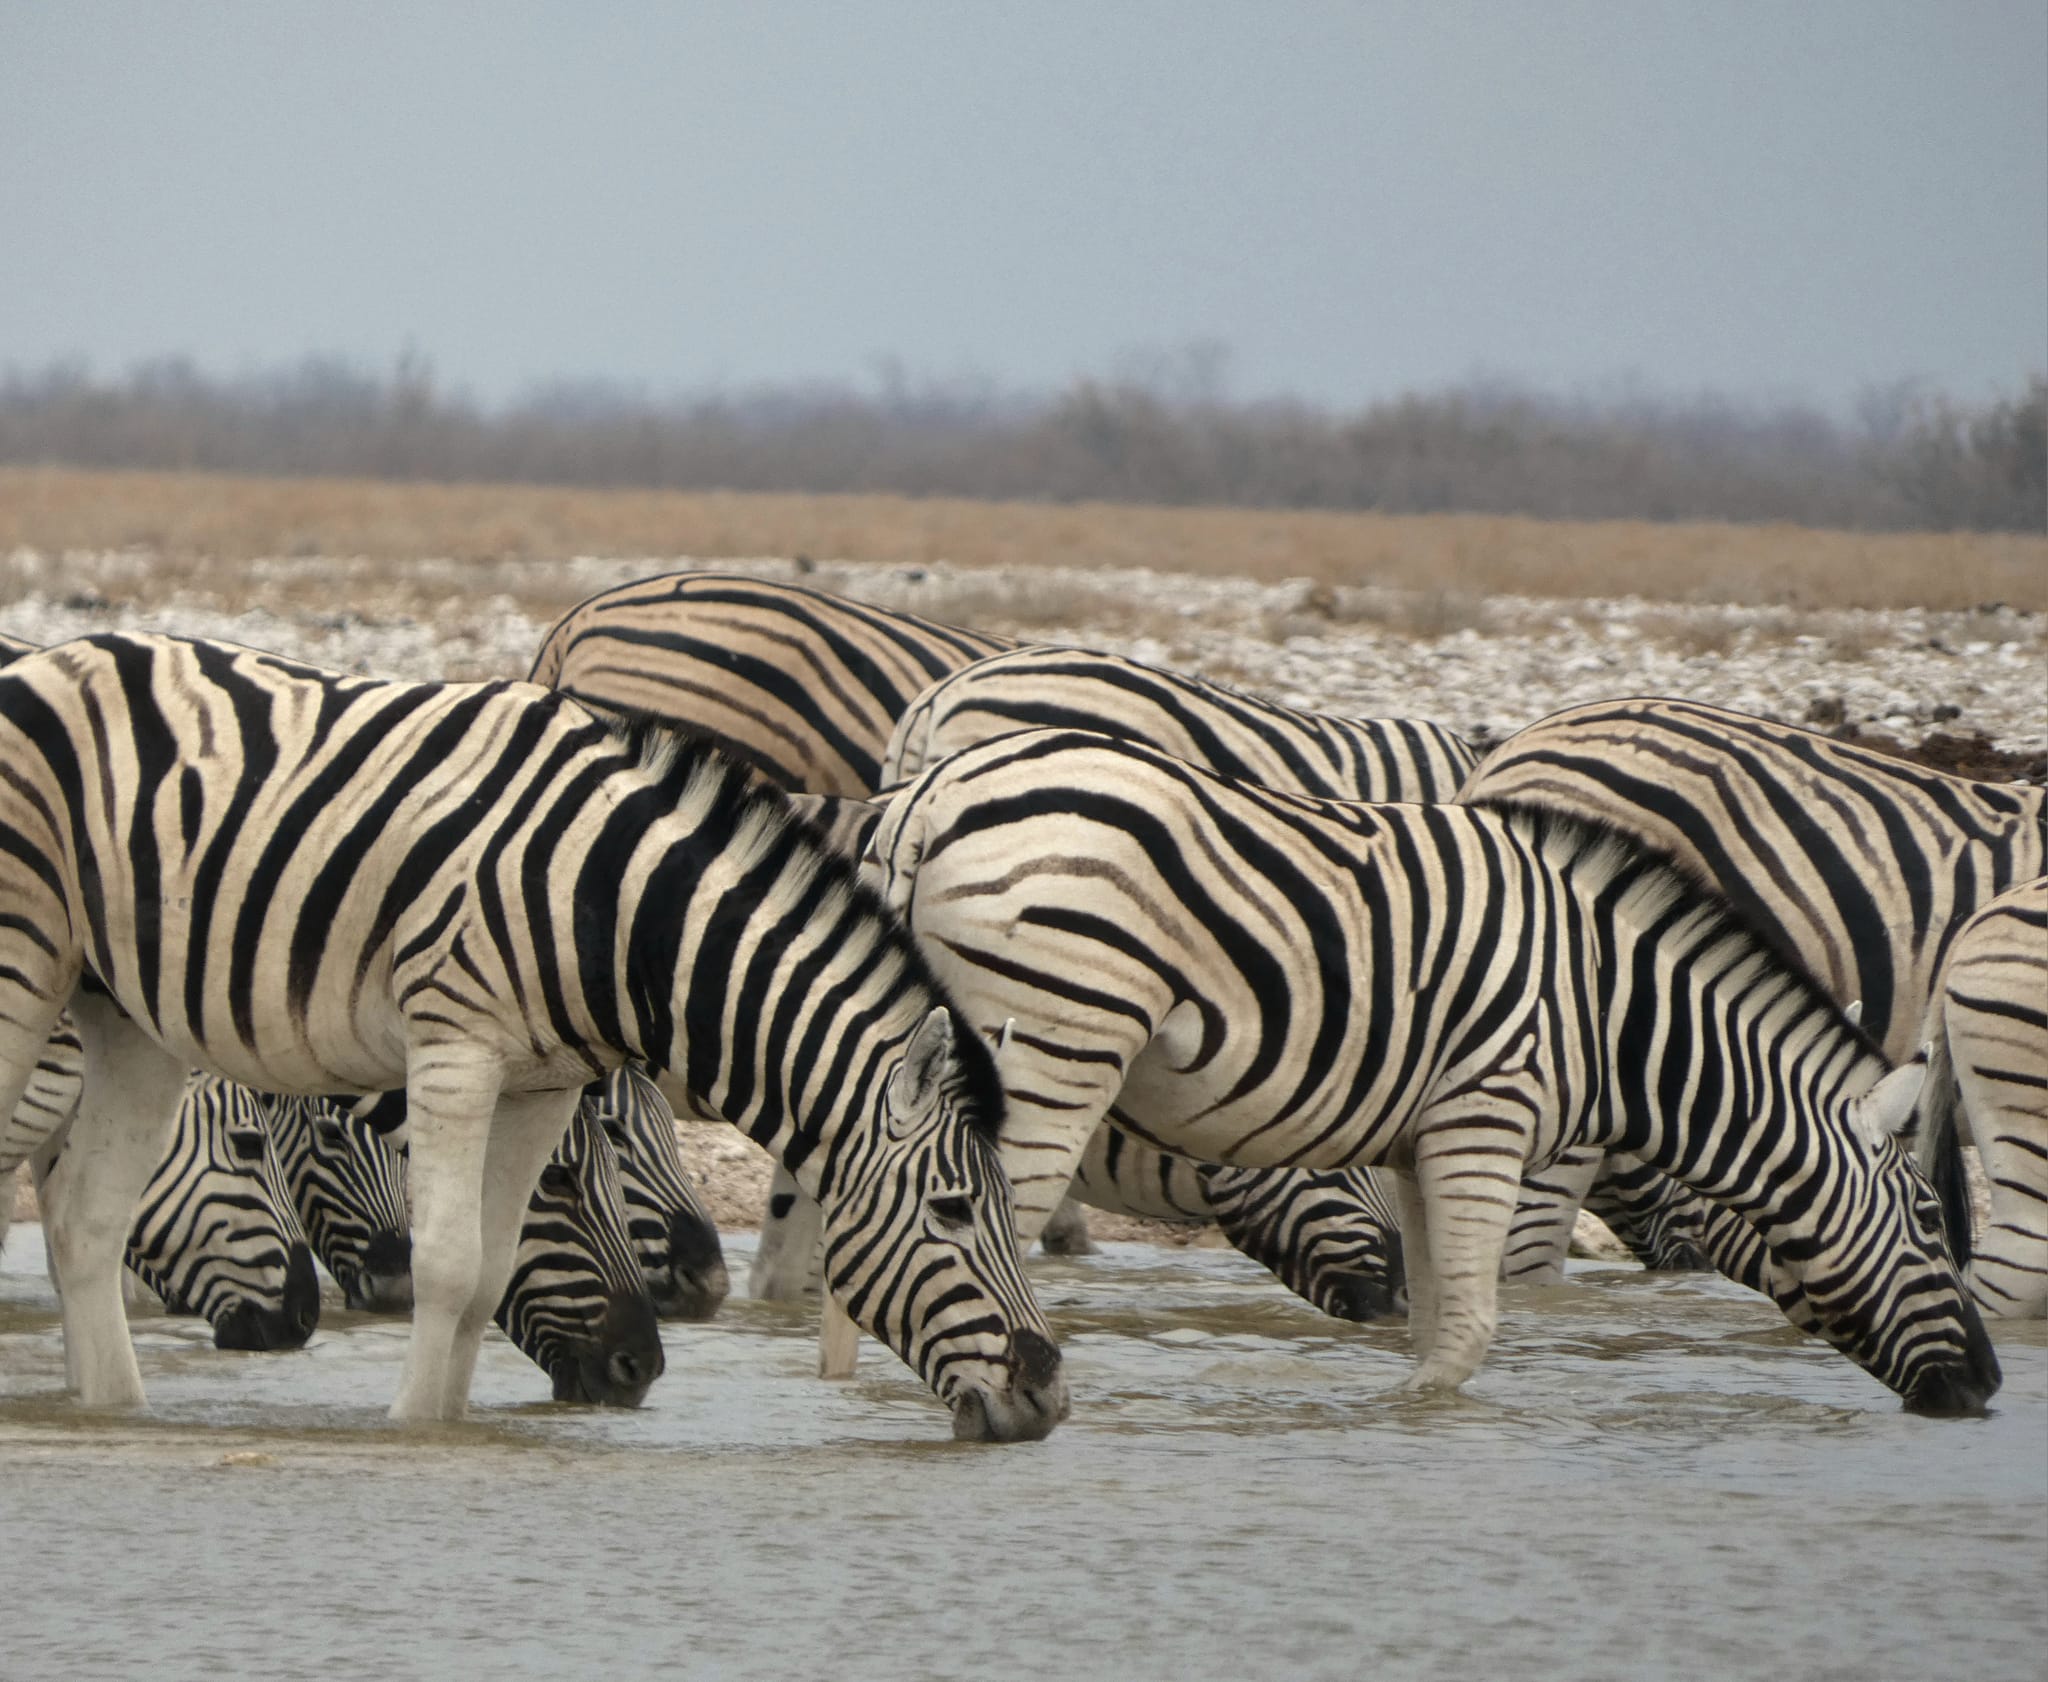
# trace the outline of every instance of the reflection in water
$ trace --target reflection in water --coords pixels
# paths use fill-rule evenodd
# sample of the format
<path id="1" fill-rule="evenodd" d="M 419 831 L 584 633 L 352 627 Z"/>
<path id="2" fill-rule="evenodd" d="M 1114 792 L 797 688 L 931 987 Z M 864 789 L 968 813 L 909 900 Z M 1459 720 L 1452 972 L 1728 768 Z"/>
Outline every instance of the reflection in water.
<path id="1" fill-rule="evenodd" d="M 1324 1320 L 1232 1252 L 1113 1246 L 1100 1258 L 1034 1264 L 1041 1295 L 1066 1348 L 1075 1417 L 1045 1444 L 993 1448 L 952 1443 L 945 1414 L 907 1371 L 870 1347 L 850 1385 L 814 1380 L 813 1316 L 802 1307 L 734 1301 L 714 1324 L 668 1326 L 670 1371 L 634 1414 L 556 1407 L 539 1372 L 496 1336 L 486 1346 L 470 1422 L 417 1430 L 387 1424 L 407 1328 L 328 1306 L 312 1345 L 297 1354 L 235 1355 L 161 1317 L 135 1322 L 152 1413 L 94 1416 L 65 1399 L 55 1312 L 27 1230 L 0 1263 L 0 1554 L 10 1585 L 0 1673 L 14 1682 L 63 1677 L 819 1676 L 851 1679 L 986 1676 L 1614 1677 L 2038 1675 L 2048 1633 L 2039 1580 L 2048 1549 L 2048 1354 L 2040 1326 L 1998 1331 L 2007 1382 L 1988 1422 L 1915 1420 L 1863 1373 L 1724 1281 L 1588 1267 L 1562 1286 L 1509 1289 L 1490 1362 L 1462 1397 L 1423 1399 L 1391 1392 L 1408 1370 L 1404 1329 Z"/>

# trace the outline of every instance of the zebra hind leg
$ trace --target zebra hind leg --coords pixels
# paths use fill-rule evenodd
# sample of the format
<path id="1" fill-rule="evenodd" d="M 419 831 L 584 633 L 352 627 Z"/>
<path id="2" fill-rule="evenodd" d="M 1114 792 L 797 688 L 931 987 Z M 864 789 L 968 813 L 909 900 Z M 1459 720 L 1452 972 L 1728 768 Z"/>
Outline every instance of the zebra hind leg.
<path id="1" fill-rule="evenodd" d="M 1522 1181 L 1501 1264 L 1502 1275 L 1511 1282 L 1529 1284 L 1561 1284 L 1576 1217 L 1598 1175 L 1605 1154 L 1600 1146 L 1571 1146 L 1543 1168 L 1531 1170 Z"/>
<path id="2" fill-rule="evenodd" d="M 797 1301 L 818 1284 L 823 1209 L 803 1191 L 788 1170 L 778 1162 L 774 1169 L 766 1212 L 748 1282 L 749 1295 L 760 1300 Z"/>
<path id="3" fill-rule="evenodd" d="M 83 1090 L 67 1141 L 47 1180 L 46 1232 L 51 1266 L 59 1283 L 68 1381 L 87 1406 L 140 1407 L 146 1399 L 125 1316 L 122 1281 L 126 1243 L 139 1198 L 167 1148 L 189 1071 L 126 1018 L 109 999 L 79 996 L 72 1009 L 85 1049 Z"/>

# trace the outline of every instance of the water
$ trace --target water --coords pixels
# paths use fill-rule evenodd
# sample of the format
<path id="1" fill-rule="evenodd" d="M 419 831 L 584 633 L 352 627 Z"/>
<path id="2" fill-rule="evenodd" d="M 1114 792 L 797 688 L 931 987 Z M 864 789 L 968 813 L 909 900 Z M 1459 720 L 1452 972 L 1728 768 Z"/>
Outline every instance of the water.
<path id="1" fill-rule="evenodd" d="M 810 1313 L 739 1301 L 710 1326 L 669 1327 L 669 1371 L 638 1413 L 580 1411 L 547 1404 L 544 1378 L 495 1336 L 480 1362 L 471 1423 L 418 1431 L 388 1425 L 405 1327 L 332 1309 L 304 1353 L 228 1355 L 187 1322 L 137 1318 L 149 1416 L 89 1416 L 63 1397 L 54 1309 L 30 1227 L 0 1261 L 0 1675 L 14 1682 L 61 1678 L 817 1677 L 894 1682 L 963 1677 L 1642 1678 L 2040 1678 L 2048 1661 L 2048 1342 L 2040 1325 L 1998 1332 L 2007 1383 L 1988 1422 L 1919 1421 L 1846 1360 L 1790 1331 L 1766 1303 L 1724 1283 L 1577 1266 L 1567 1286 L 1507 1291 L 1500 1341 L 1464 1398 L 1427 1402 L 1378 1395 L 1406 1372 L 1405 1332 L 1322 1320 L 1233 1253 L 1130 1246 L 1033 1269 L 1068 1358 L 1076 1415 L 1042 1445 L 954 1445 L 943 1412 L 901 1366 L 869 1344 L 851 1385 L 816 1382 Z"/>

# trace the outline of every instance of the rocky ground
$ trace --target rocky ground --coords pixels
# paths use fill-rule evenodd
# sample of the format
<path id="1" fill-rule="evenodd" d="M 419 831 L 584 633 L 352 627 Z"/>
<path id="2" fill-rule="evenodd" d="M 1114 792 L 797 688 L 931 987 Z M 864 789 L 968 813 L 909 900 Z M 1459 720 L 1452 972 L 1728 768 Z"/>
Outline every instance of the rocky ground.
<path id="1" fill-rule="evenodd" d="M 1488 742 L 1568 704 L 1617 696 L 1676 695 L 1802 723 L 1907 751 L 1962 774 L 1997 780 L 2048 775 L 2048 617 L 1992 603 L 1964 613 L 1689 606 L 1647 601 L 1468 596 L 1184 576 L 1147 570 L 969 569 L 760 560 L 715 563 L 828 588 L 941 620 L 1035 640 L 1080 643 L 1201 672 L 1295 705 L 1363 716 L 1421 714 Z M 616 583 L 693 563 L 648 558 L 550 563 L 425 562 L 409 567 L 317 558 L 269 560 L 207 574 L 163 567 L 148 553 L 47 556 L 24 550 L 0 561 L 0 631 L 42 644 L 103 629 L 152 629 L 226 638 L 335 667 L 400 678 L 522 676 L 551 621 L 573 600 Z M 723 1224 L 756 1220 L 767 1172 L 759 1151 L 728 1128 L 691 1127 L 688 1148 Z"/>

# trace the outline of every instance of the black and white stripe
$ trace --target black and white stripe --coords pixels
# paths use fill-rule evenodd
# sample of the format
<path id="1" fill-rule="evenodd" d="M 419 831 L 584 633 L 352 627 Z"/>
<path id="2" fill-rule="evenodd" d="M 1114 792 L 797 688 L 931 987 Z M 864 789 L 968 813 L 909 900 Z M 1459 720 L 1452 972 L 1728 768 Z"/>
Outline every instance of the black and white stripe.
<path id="1" fill-rule="evenodd" d="M 1116 655 L 1066 648 L 1027 647 L 987 656 L 931 685 L 903 713 L 883 754 L 882 788 L 904 783 L 947 755 L 1018 730 L 1043 727 L 1087 730 L 1143 743 L 1230 779 L 1309 794 L 1374 801 L 1444 801 L 1452 798 L 1477 762 L 1477 750 L 1453 732 L 1426 719 L 1359 719 L 1299 710 L 1207 680 Z"/>
<path id="2" fill-rule="evenodd" d="M 799 796 L 798 806 L 827 842 L 856 857 L 876 814 L 863 801 L 888 779 L 884 759 L 903 752 L 911 716 L 921 721 L 917 741 L 969 727 L 956 685 L 1008 649 L 1025 664 L 1020 673 L 1004 666 L 977 695 L 1059 684 L 1067 707 L 1092 704 L 1097 727 L 1164 734 L 1180 719 L 1194 751 L 1205 746 L 1235 771 L 1367 798 L 1448 797 L 1472 759 L 1470 748 L 1433 724 L 1317 719 L 1214 685 L 1103 656 L 1036 648 L 815 590 L 728 574 L 685 572 L 601 592 L 574 610 L 549 633 L 532 677 L 609 712 L 646 717 L 711 738 Z M 1295 1187 L 1245 1185 L 1226 1207 L 1258 1213 L 1256 1222 L 1222 1221 L 1225 1234 L 1245 1233 L 1262 1261 L 1309 1300 L 1352 1317 L 1399 1292 L 1398 1243 L 1375 1215 L 1385 1202 L 1370 1186 L 1319 1175 Z M 748 1286 L 755 1297 L 792 1300 L 815 1278 L 816 1217 L 786 1173 L 777 1171 Z M 1086 1245 L 1085 1219 L 1071 1203 L 1042 1236 L 1066 1252 Z M 1346 1254 L 1363 1270 L 1347 1279 L 1338 1266 Z M 934 682 L 948 698 L 935 712 L 928 704 Z M 1281 1238 L 1302 1240 L 1301 1251 L 1274 1250 Z M 1352 1235 L 1340 1230 L 1350 1215 L 1362 1223 Z"/>
<path id="3" fill-rule="evenodd" d="M 323 1097 L 281 1096 L 264 1098 L 264 1122 L 270 1133 L 280 1199 L 292 1208 L 318 1260 L 340 1288 L 348 1308 L 371 1312 L 405 1312 L 412 1307 L 411 1244 L 403 1157 L 373 1121 L 346 1104 Z"/>
<path id="4" fill-rule="evenodd" d="M 2006 889 L 2048 870 L 2048 790 L 1959 779 L 1802 729 L 1686 701 L 1637 699 L 1577 706 L 1538 722 L 1499 745 L 1466 783 L 1460 801 L 1520 803 L 1587 817 L 1633 834 L 1714 884 L 1777 949 L 1805 967 L 1840 1005 L 1858 1004 L 1864 1028 L 1894 1062 L 1913 1053 L 1949 941 L 1960 922 Z M 1594 1166 L 1583 1162 L 1558 1165 L 1518 1222 L 1508 1261 L 1515 1276 L 1542 1276 L 1560 1267 L 1574 1209 Z M 1960 1252 L 1967 1249 L 1967 1211 L 1949 1195 L 1950 1238 Z"/>
<path id="5" fill-rule="evenodd" d="M 1990 1221 L 1974 1247 L 1968 1274 L 1978 1302 L 1987 1314 L 2007 1318 L 2048 1317 L 2048 878 L 2036 878 L 1998 896 L 1955 930 L 1924 1033 L 1931 1050 L 1921 1149 L 1929 1163 L 1941 1159 L 1941 1133 L 1962 1124 L 1979 1151 L 1989 1185 Z"/>
<path id="6" fill-rule="evenodd" d="M 1078 733 L 1045 730 L 1005 738 L 943 761 L 892 800 L 873 841 L 885 898 L 903 914 L 975 1025 L 1013 1024 L 1001 1062 L 1010 1105 L 1003 1140 L 1025 1236 L 1043 1219 L 1107 1108 L 1161 1149 L 1242 1165 L 1391 1163 L 1399 1172 L 1419 1387 L 1455 1386 L 1475 1370 L 1492 1336 L 1499 1262 L 1523 1169 L 1579 1141 L 1622 1147 L 1744 1215 L 1775 1246 L 1829 1340 L 1925 1412 L 1974 1412 L 1998 1384 L 1995 1355 L 1943 1249 L 1930 1188 L 1891 1135 L 1909 1120 L 1921 1071 L 1888 1073 L 1876 1049 L 1817 988 L 1669 862 L 1604 828 L 1527 810 L 1328 802 L 1224 782 L 1147 748 Z"/>
<path id="7" fill-rule="evenodd" d="M 673 1097 L 692 1095 L 781 1157 L 825 1203 L 830 1286 L 946 1400 L 962 1435 L 1043 1436 L 1066 1407 L 1059 1362 L 1017 1262 L 1005 1182 L 991 1146 L 1003 1098 L 985 1047 L 954 1029 L 946 1000 L 909 939 L 773 795 L 716 756 L 667 739 L 628 743 L 566 697 L 522 685 L 401 684 L 333 675 L 245 649 L 165 637 L 106 635 L 22 658 L 0 675 L 0 1106 L 11 1108 L 59 1011 L 72 1004 L 87 1054 L 79 1120 L 95 1170 L 77 1188 L 89 1218 L 55 1228 L 74 1381 L 87 1401 L 137 1403 L 142 1386 L 119 1310 L 117 1262 L 92 1236 L 140 1190 L 189 1061 L 265 1092 L 408 1091 L 415 1309 L 398 1416 L 444 1418 L 463 1411 L 480 1334 L 503 1296 L 526 1203 L 588 1080 L 628 1059 L 642 1061 Z"/>
<path id="8" fill-rule="evenodd" d="M 691 1186 L 677 1141 L 674 1112 L 654 1081 L 629 1063 L 585 1090 L 582 1112 L 605 1133 L 614 1148 L 631 1237 L 653 1303 L 661 1317 L 697 1321 L 712 1318 L 729 1291 L 729 1278 L 717 1228 Z"/>
<path id="9" fill-rule="evenodd" d="M 559 690 L 600 711 L 653 718 L 707 737 L 785 788 L 841 797 L 863 797 L 879 787 L 881 747 L 910 701 L 939 677 L 1014 642 L 804 587 L 719 572 L 690 572 L 653 577 L 598 593 L 554 625 L 536 659 L 530 681 Z"/>
<path id="10" fill-rule="evenodd" d="M 267 1140 L 253 1096 L 232 1084 L 197 1075 L 182 1092 L 165 1151 L 142 1191 L 129 1226 L 124 1261 L 130 1272 L 160 1298 L 168 1313 L 202 1315 L 213 1327 L 216 1346 L 236 1350 L 292 1349 L 304 1345 L 318 1322 L 319 1298 L 312 1258 L 288 1211 L 275 1202 L 270 1182 Z M 67 1022 L 61 1020 L 44 1047 L 28 1087 L 0 1135 L 0 1185 L 11 1205 L 11 1182 L 19 1162 L 28 1161 L 48 1221 L 70 1193 L 65 1151 L 83 1084 L 83 1046 Z M 0 1207 L 1 1235 L 12 1209 Z"/>

